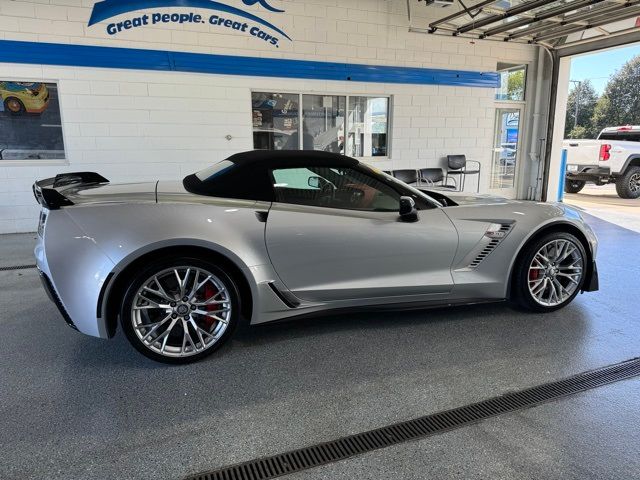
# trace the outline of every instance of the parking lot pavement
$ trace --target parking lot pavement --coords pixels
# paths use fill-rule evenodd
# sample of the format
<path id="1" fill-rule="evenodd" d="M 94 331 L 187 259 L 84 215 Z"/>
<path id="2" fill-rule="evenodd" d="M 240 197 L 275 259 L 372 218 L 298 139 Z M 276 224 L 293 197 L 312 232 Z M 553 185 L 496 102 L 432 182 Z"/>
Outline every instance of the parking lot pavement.
<path id="1" fill-rule="evenodd" d="M 587 184 L 582 191 L 576 194 L 565 194 L 565 202 L 578 208 L 589 214 L 615 224 L 635 231 L 640 233 L 640 199 L 622 199 L 616 194 L 615 185 L 611 184 L 602 186 L 596 186 L 592 184 Z"/>
<path id="2" fill-rule="evenodd" d="M 28 265 L 35 265 L 35 260 L 33 250 L 36 238 L 36 233 L 24 233 L 26 234 L 4 235 L 0 235 L 0 267 Z"/>
<path id="3" fill-rule="evenodd" d="M 176 367 L 155 363 L 134 351 L 120 332 L 111 342 L 88 337 L 68 329 L 40 287 L 35 269 L 0 272 L 0 349 L 3 353 L 0 396 L 0 479 L 175 478 L 263 455 L 276 453 L 435 412 L 638 356 L 637 287 L 640 263 L 630 262 L 640 235 L 594 218 L 590 220 L 601 241 L 599 260 L 601 291 L 580 296 L 564 310 L 544 315 L 524 314 L 501 304 L 430 311 L 344 315 L 253 328 L 242 332 L 212 357 L 196 364 Z M 397 471 L 398 478 L 422 478 L 430 472 L 436 477 L 452 472 L 460 477 L 508 478 L 523 465 L 523 478 L 564 477 L 555 466 L 570 462 L 582 478 L 613 478 L 589 466 L 599 460 L 611 463 L 627 461 L 629 449 L 636 445 L 638 428 L 631 422 L 636 410 L 621 409 L 619 423 L 609 423 L 600 408 L 616 409 L 610 403 L 626 397 L 637 406 L 637 396 L 618 393 L 636 381 L 608 387 L 563 401 L 375 453 L 328 467 L 299 474 L 298 478 L 387 478 Z M 581 405 L 594 395 L 593 407 L 583 410 Z M 620 470 L 622 479 L 631 477 L 627 470 Z M 350 465 L 363 474 L 353 477 Z M 5 239 L 0 237 L 0 257 L 3 251 Z"/>

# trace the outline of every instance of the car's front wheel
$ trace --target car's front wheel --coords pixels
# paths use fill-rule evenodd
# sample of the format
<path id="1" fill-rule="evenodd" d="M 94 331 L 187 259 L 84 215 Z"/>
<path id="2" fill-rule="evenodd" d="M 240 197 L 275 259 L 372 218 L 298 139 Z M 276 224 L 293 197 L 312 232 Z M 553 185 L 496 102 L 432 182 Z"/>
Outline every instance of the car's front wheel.
<path id="1" fill-rule="evenodd" d="M 122 327 L 128 339 L 136 349 L 149 358 L 166 363 L 187 363 L 199 360 L 215 351 L 231 336 L 238 323 L 240 300 L 237 287 L 231 277 L 214 264 L 197 258 L 177 257 L 155 261 L 136 273 L 126 292 L 121 307 L 120 317 Z"/>
<path id="2" fill-rule="evenodd" d="M 585 249 L 581 242 L 574 235 L 564 232 L 553 232 L 542 237 L 526 246 L 514 271 L 513 298 L 518 305 L 532 311 L 541 312 L 553 311 L 563 307 L 572 301 L 582 288 L 584 283 L 587 264 L 587 257 Z"/>

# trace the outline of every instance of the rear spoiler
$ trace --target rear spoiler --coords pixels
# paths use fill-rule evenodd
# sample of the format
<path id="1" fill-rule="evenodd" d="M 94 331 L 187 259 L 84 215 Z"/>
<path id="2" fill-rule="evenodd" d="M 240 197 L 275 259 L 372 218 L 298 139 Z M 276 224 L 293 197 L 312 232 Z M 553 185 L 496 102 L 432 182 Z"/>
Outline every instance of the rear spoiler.
<path id="1" fill-rule="evenodd" d="M 72 201 L 65 197 L 61 191 L 72 186 L 81 186 L 98 184 L 103 183 L 109 183 L 109 180 L 97 173 L 93 172 L 74 172 L 70 173 L 59 174 L 54 177 L 38 181 L 34 183 L 32 188 L 36 201 L 44 207 L 50 210 L 54 210 L 64 206 L 74 205 Z"/>

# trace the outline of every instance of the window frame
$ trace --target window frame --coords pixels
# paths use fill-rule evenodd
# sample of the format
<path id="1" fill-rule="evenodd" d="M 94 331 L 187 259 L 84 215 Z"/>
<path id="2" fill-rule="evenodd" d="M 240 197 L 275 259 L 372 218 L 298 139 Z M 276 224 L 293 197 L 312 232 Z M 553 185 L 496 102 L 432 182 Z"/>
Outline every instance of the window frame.
<path id="1" fill-rule="evenodd" d="M 251 102 L 253 102 L 253 93 L 296 95 L 298 96 L 298 118 L 299 140 L 298 145 L 299 151 L 303 152 L 303 137 L 300 133 L 302 129 L 303 121 L 303 97 L 304 95 L 345 97 L 345 119 L 342 131 L 346 142 L 348 141 L 347 128 L 348 121 L 349 101 L 350 97 L 387 98 L 387 155 L 383 156 L 367 156 L 351 157 L 366 162 L 372 162 L 390 160 L 392 156 L 392 127 L 393 95 L 389 94 L 363 93 L 348 93 L 332 91 L 317 91 L 311 90 L 293 91 L 286 89 L 279 91 L 255 88 L 250 90 Z M 253 143 L 253 123 L 251 129 Z M 345 153 L 347 150 L 347 145 L 345 145 Z"/>
<path id="2" fill-rule="evenodd" d="M 60 90 L 60 85 L 65 80 L 50 78 L 39 78 L 27 76 L 23 77 L 19 77 L 14 75 L 9 75 L 5 76 L 1 76 L 0 80 L 14 82 L 36 82 L 48 84 L 55 84 L 57 88 L 60 119 L 60 127 L 63 144 L 64 158 L 51 158 L 33 159 L 11 160 L 4 160 L 0 159 L 0 167 L 5 166 L 11 167 L 18 166 L 32 167 L 35 166 L 66 166 L 70 165 L 69 158 L 69 145 L 65 127 L 66 123 L 64 117 L 62 97 Z"/>

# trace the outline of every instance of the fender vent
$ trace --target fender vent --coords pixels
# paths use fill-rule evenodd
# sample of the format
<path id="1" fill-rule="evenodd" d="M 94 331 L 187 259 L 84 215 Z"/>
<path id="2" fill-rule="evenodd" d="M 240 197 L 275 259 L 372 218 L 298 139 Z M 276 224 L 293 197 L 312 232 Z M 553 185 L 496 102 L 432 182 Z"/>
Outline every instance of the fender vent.
<path id="1" fill-rule="evenodd" d="M 474 259 L 469 265 L 468 268 L 474 269 L 487 257 L 491 254 L 496 247 L 503 241 L 511 230 L 513 226 L 512 224 L 502 224 L 502 225 L 499 231 L 505 234 L 500 238 L 495 238 L 490 241 Z"/>

